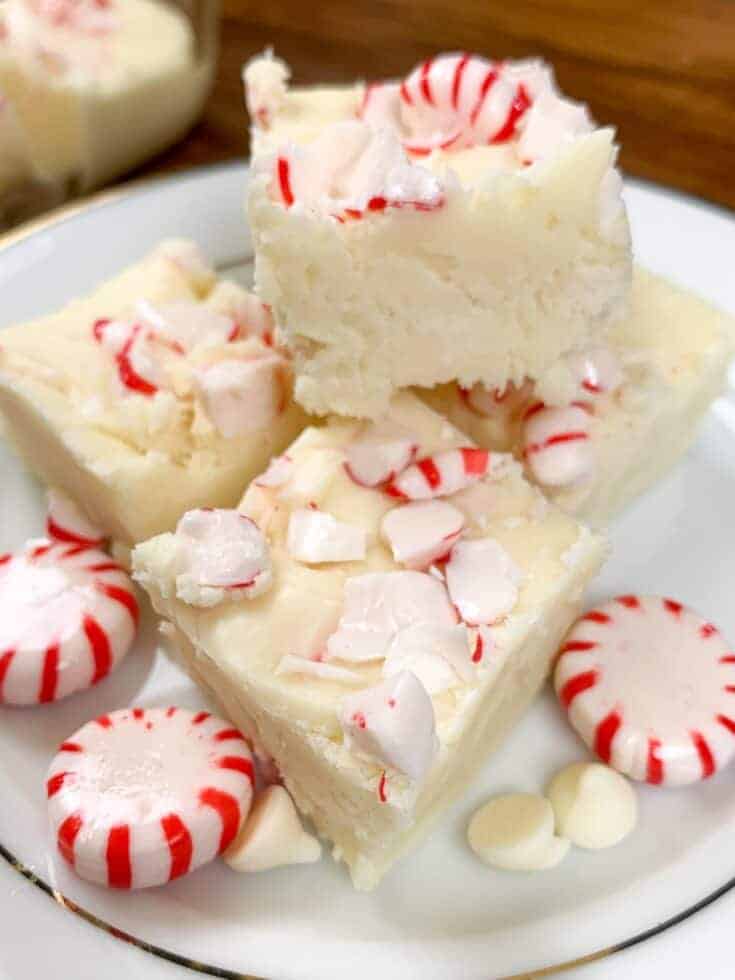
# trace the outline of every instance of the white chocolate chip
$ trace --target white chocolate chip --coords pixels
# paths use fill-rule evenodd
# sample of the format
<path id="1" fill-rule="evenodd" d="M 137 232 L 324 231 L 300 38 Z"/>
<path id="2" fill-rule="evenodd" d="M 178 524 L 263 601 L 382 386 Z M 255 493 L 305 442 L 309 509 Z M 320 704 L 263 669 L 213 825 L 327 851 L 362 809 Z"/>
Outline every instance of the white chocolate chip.
<path id="1" fill-rule="evenodd" d="M 494 797 L 473 814 L 467 833 L 469 845 L 481 860 L 495 867 L 510 870 L 528 871 L 541 870 L 553 867 L 561 861 L 569 849 L 569 841 L 554 835 L 554 813 L 549 801 L 539 795 L 523 793 L 516 793 Z"/>
<path id="2" fill-rule="evenodd" d="M 321 856 L 321 847 L 317 839 L 304 830 L 295 806 L 288 792 L 281 785 L 272 785 L 265 788 L 256 800 L 246 821 L 238 835 L 222 857 L 232 870 L 243 872 L 258 872 L 288 865 L 311 863 L 318 861 Z"/>
<path id="3" fill-rule="evenodd" d="M 557 773 L 548 787 L 547 794 L 555 814 L 557 831 L 577 846 L 588 849 L 600 849 L 616 845 L 632 832 L 637 822 L 638 806 L 634 787 L 621 775 L 603 764 L 581 762 L 569 766 Z"/>

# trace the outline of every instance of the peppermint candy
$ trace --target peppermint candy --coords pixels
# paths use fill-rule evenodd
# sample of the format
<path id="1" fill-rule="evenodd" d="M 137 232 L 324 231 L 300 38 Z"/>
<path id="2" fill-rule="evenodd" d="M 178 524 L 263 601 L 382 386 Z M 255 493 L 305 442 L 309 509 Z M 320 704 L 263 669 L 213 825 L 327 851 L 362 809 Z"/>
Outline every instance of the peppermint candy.
<path id="1" fill-rule="evenodd" d="M 524 458 L 533 477 L 544 486 L 559 487 L 574 484 L 588 477 L 594 468 L 594 455 L 590 441 L 589 423 L 591 418 L 588 411 L 584 406 L 574 404 L 561 407 L 550 407 L 538 402 L 529 408 L 524 417 L 522 445 Z"/>
<path id="2" fill-rule="evenodd" d="M 410 73 L 400 87 L 400 116 L 405 129 L 411 135 L 404 141 L 408 151 L 423 156 L 437 149 L 459 149 L 468 146 L 498 144 L 514 139 L 520 122 L 532 104 L 531 95 L 524 84 L 513 79 L 501 65 L 490 62 L 478 55 L 457 53 L 442 55 L 425 61 Z"/>
<path id="3" fill-rule="evenodd" d="M 575 624 L 561 649 L 555 675 L 555 689 L 573 727 L 601 760 L 629 777 L 654 784 L 680 785 L 707 778 L 730 761 L 735 753 L 735 657 L 716 627 L 677 601 L 655 596 L 622 595 L 587 613 Z"/>
<path id="4" fill-rule="evenodd" d="M 450 496 L 480 480 L 489 472 L 490 462 L 490 453 L 486 450 L 473 447 L 463 447 L 428 456 L 409 466 L 386 484 L 384 489 L 387 494 L 400 500 L 428 500 L 438 497 Z"/>
<path id="5" fill-rule="evenodd" d="M 43 540 L 31 543 L 18 553 L 0 556 L 0 703 L 18 705 L 40 704 L 55 701 L 100 682 L 123 658 L 132 644 L 138 623 L 138 605 L 130 578 L 107 554 L 84 545 L 69 545 Z"/>
<path id="6" fill-rule="evenodd" d="M 48 772 L 47 791 L 50 822 L 59 852 L 81 878 L 110 888 L 135 889 L 162 885 L 212 860 L 232 844 L 251 806 L 254 774 L 252 759 L 243 735 L 229 724 L 203 711 L 197 713 L 174 708 L 123 709 L 89 722 L 63 742 Z"/>

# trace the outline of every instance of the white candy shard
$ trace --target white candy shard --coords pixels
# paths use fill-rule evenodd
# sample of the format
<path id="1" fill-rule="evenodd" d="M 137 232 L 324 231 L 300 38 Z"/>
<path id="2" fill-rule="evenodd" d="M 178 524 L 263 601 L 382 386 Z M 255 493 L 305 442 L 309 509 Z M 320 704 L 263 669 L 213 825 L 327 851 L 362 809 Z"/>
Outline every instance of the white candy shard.
<path id="1" fill-rule="evenodd" d="M 554 810 L 557 832 L 577 846 L 588 849 L 601 849 L 616 845 L 632 832 L 637 823 L 638 807 L 636 793 L 629 781 L 609 767 L 598 763 L 579 762 L 566 767 L 554 776 L 547 790 L 547 796 Z"/>
<path id="2" fill-rule="evenodd" d="M 283 359 L 275 354 L 248 361 L 236 360 L 224 360 L 194 374 L 195 385 L 200 394 L 205 411 L 219 432 L 226 438 L 233 438 L 249 432 L 267 429 L 278 416 L 283 409 L 286 396 Z"/>
<path id="3" fill-rule="evenodd" d="M 471 848 L 479 858 L 489 865 L 506 870 L 529 871 L 542 870 L 556 866 L 568 852 L 570 841 L 554 835 L 554 813 L 549 801 L 535 794 L 515 793 L 495 797 L 475 812 L 468 827 L 467 837 Z"/>
<path id="4" fill-rule="evenodd" d="M 429 770 L 437 753 L 439 745 L 435 730 L 435 718 L 431 699 L 420 681 L 409 671 L 403 671 L 377 685 L 344 697 L 340 717 L 348 749 L 401 772 L 414 781 L 421 781 Z"/>
<path id="5" fill-rule="evenodd" d="M 280 661 L 276 669 L 276 675 L 292 675 L 312 677 L 321 680 L 352 684 L 361 684 L 363 679 L 360 675 L 353 671 L 331 664 L 290 654 L 284 656 Z"/>
<path id="6" fill-rule="evenodd" d="M 616 391 L 623 382 L 624 376 L 619 359 L 608 347 L 598 347 L 567 356 L 567 362 L 579 389 L 580 396 L 589 395 L 610 394 Z"/>
<path id="7" fill-rule="evenodd" d="M 590 441 L 589 430 L 590 416 L 583 408 L 573 405 L 562 407 L 541 407 L 528 411 L 523 430 L 523 448 L 524 456 L 534 478 L 543 485 L 553 487 L 573 484 L 589 476 L 594 466 L 594 456 Z"/>
<path id="8" fill-rule="evenodd" d="M 348 474 L 357 484 L 367 487 L 373 487 L 381 485 L 392 479 L 409 465 L 419 447 L 415 437 L 406 430 L 393 426 L 375 424 L 370 426 L 363 436 L 349 445 L 346 451 L 345 467 Z"/>
<path id="9" fill-rule="evenodd" d="M 149 328 L 177 343 L 187 352 L 197 347 L 211 347 L 225 344 L 234 339 L 237 333 L 237 326 L 230 318 L 203 304 L 181 302 L 164 305 L 157 307 L 143 298 L 137 305 L 138 318 Z"/>
<path id="10" fill-rule="evenodd" d="M 414 571 L 399 571 L 383 573 L 368 573 L 347 579 L 344 588 L 344 607 L 337 631 L 327 641 L 327 657 L 350 662 L 366 662 L 385 658 L 396 636 L 404 629 L 422 624 L 441 629 L 456 625 L 457 617 L 443 584 L 431 575 Z"/>
<path id="11" fill-rule="evenodd" d="M 313 564 L 363 560 L 366 553 L 366 532 L 361 528 L 337 520 L 330 514 L 318 510 L 305 508 L 294 510 L 290 516 L 287 535 L 287 547 L 291 557 L 304 563 Z"/>
<path id="12" fill-rule="evenodd" d="M 226 599 L 253 598 L 267 590 L 272 582 L 271 558 L 267 541 L 254 522 L 236 510 L 204 508 L 187 512 L 179 521 L 174 537 L 175 547 L 172 558 L 177 597 L 186 603 L 196 606 L 212 606 Z"/>
<path id="13" fill-rule="evenodd" d="M 430 500 L 405 504 L 388 512 L 383 519 L 380 531 L 390 547 L 395 561 L 409 568 L 422 570 L 449 552 L 459 537 L 464 527 L 464 515 L 455 506 L 440 500 Z"/>
<path id="14" fill-rule="evenodd" d="M 512 610 L 518 600 L 518 589 L 523 577 L 521 571 L 504 548 L 493 538 L 483 538 L 458 542 L 453 548 L 445 570 L 447 585 L 451 599 L 465 622 L 471 625 L 490 624 L 500 620 Z"/>
<path id="15" fill-rule="evenodd" d="M 270 126 L 273 116 L 277 113 L 284 101 L 287 91 L 287 84 L 291 73 L 285 62 L 273 56 L 272 50 L 269 49 L 245 63 L 242 73 L 246 105 L 250 117 L 257 126 L 266 129 Z"/>
<path id="16" fill-rule="evenodd" d="M 89 722 L 63 742 L 50 767 L 47 784 L 49 815 L 59 852 L 81 878 L 119 890 L 145 888 L 164 884 L 212 860 L 234 840 L 252 802 L 254 774 L 252 758 L 244 736 L 227 722 L 202 711 L 195 713 L 174 707 L 122 709 Z"/>
<path id="17" fill-rule="evenodd" d="M 97 527 L 91 523 L 76 504 L 60 490 L 52 487 L 47 492 L 47 515 L 46 530 L 49 537 L 56 541 L 72 544 L 99 547 L 105 542 L 105 536 Z"/>
<path id="18" fill-rule="evenodd" d="M 675 600 L 656 596 L 622 595 L 588 612 L 577 621 L 561 648 L 554 677 L 557 695 L 575 730 L 602 761 L 630 778 L 658 785 L 683 785 L 710 777 L 735 757 L 735 711 L 735 656 L 717 627 Z"/>
<path id="19" fill-rule="evenodd" d="M 272 785 L 265 788 L 257 798 L 246 821 L 237 837 L 222 856 L 229 867 L 238 872 L 258 872 L 289 865 L 313 863 L 321 858 L 321 846 L 316 838 L 304 830 L 295 806 L 287 790 L 279 785 Z"/>
<path id="20" fill-rule="evenodd" d="M 518 146 L 518 156 L 524 163 L 532 163 L 555 156 L 566 145 L 583 135 L 593 131 L 594 125 L 585 105 L 565 99 L 550 89 L 540 94 L 523 121 L 523 129 Z"/>
<path id="21" fill-rule="evenodd" d="M 467 627 L 461 623 L 447 628 L 424 624 L 418 624 L 404 629 L 397 633 L 387 653 L 383 668 L 383 675 L 389 677 L 406 670 L 414 674 L 421 682 L 429 694 L 436 694 L 462 683 L 473 681 L 475 672 Z"/>
<path id="22" fill-rule="evenodd" d="M 422 459 L 411 465 L 389 482 L 385 489 L 388 494 L 398 499 L 409 500 L 427 500 L 439 497 L 450 496 L 483 478 L 488 472 L 490 464 L 490 453 L 486 450 L 473 447 L 465 447 L 447 451 Z"/>
<path id="23" fill-rule="evenodd" d="M 290 456 L 286 454 L 272 459 L 267 469 L 253 481 L 258 487 L 274 488 L 281 487 L 290 480 L 294 472 L 294 463 Z"/>

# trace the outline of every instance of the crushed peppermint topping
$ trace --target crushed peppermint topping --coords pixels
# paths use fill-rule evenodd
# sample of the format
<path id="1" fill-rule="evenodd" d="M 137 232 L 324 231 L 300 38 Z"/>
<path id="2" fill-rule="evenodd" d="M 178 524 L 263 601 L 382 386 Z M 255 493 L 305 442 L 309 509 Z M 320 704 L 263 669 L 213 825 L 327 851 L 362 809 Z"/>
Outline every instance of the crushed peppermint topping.
<path id="1" fill-rule="evenodd" d="M 438 629 L 452 628 L 457 622 L 457 616 L 443 583 L 431 575 L 414 571 L 368 573 L 347 579 L 344 586 L 344 605 L 338 628 L 327 640 L 327 656 L 345 662 L 360 663 L 380 660 L 388 656 L 391 645 L 401 631 L 422 624 Z"/>
<path id="2" fill-rule="evenodd" d="M 311 508 L 302 508 L 292 511 L 289 521 L 287 536 L 287 547 L 291 557 L 303 563 L 314 564 L 348 561 L 359 561 L 365 558 L 367 543 L 367 533 L 361 528 L 335 519 L 331 514 Z"/>
<path id="3" fill-rule="evenodd" d="M 408 568 L 423 570 L 448 554 L 462 532 L 465 523 L 464 514 L 450 503 L 438 499 L 408 503 L 390 510 L 382 520 L 381 532 L 391 549 L 394 560 Z"/>
<path id="4" fill-rule="evenodd" d="M 435 717 L 431 698 L 417 677 L 408 670 L 404 670 L 379 684 L 346 696 L 343 701 L 340 716 L 346 747 L 357 754 L 401 772 L 412 781 L 420 782 L 426 776 L 437 754 L 439 745 L 435 729 Z"/>
<path id="5" fill-rule="evenodd" d="M 181 601 L 194 606 L 210 607 L 228 599 L 254 598 L 269 589 L 273 580 L 269 547 L 264 536 L 252 520 L 235 510 L 203 508 L 187 512 L 180 520 L 172 538 L 174 546 L 171 562 L 177 596 Z"/>
<path id="6" fill-rule="evenodd" d="M 486 450 L 473 447 L 462 447 L 423 458 L 410 465 L 387 484 L 384 489 L 390 496 L 403 500 L 425 500 L 449 496 L 480 480 L 488 473 L 490 465 L 490 453 Z"/>
<path id="7" fill-rule="evenodd" d="M 272 196 L 288 208 L 297 204 L 312 211 L 334 217 L 343 222 L 392 209 L 405 209 L 417 211 L 432 211 L 443 206 L 445 198 L 444 183 L 426 168 L 411 163 L 395 133 L 388 130 L 373 130 L 362 122 L 348 121 L 328 125 L 313 142 L 305 146 L 288 143 L 279 148 L 272 166 Z"/>
<path id="8" fill-rule="evenodd" d="M 518 588 L 523 578 L 521 571 L 501 544 L 490 537 L 460 541 L 453 548 L 445 570 L 448 591 L 464 622 L 471 625 L 492 624 L 504 618 L 514 607 L 518 599 Z"/>

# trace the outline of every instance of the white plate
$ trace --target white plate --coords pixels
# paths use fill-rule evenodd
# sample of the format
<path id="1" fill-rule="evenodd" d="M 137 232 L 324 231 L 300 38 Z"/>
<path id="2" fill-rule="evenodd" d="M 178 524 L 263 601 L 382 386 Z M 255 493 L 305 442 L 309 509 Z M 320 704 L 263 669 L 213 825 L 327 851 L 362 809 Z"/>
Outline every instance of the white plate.
<path id="1" fill-rule="evenodd" d="M 373 895 L 354 893 L 342 869 L 330 862 L 248 878 L 217 863 L 165 888 L 131 895 L 103 890 L 80 882 L 54 857 L 45 824 L 44 773 L 60 740 L 95 714 L 128 704 L 204 704 L 191 682 L 157 651 L 154 622 L 148 615 L 136 651 L 111 678 L 94 690 L 45 708 L 0 711 L 0 846 L 31 874 L 106 923 L 179 958 L 210 965 L 217 976 L 247 973 L 290 980 L 369 977 L 484 978 L 533 970 L 624 943 L 682 913 L 733 881 L 735 813 L 732 772 L 680 792 L 642 787 L 640 828 L 617 849 L 595 854 L 576 851 L 554 871 L 526 876 L 489 871 L 472 857 L 462 842 L 468 816 L 489 794 L 510 789 L 537 790 L 560 765 L 585 756 L 549 694 L 541 699 L 485 770 L 470 794 L 448 813 L 429 842 L 401 863 Z M 220 265 L 243 263 L 250 248 L 241 212 L 246 169 L 229 165 L 139 188 L 121 199 L 104 202 L 13 242 L 0 253 L 0 326 L 47 311 L 135 259 L 164 236 L 193 236 Z M 735 398 L 727 397 L 711 410 L 695 447 L 672 475 L 631 509 L 613 530 L 614 555 L 594 589 L 594 597 L 637 590 L 668 593 L 690 603 L 735 638 L 731 525 L 735 483 Z M 627 191 L 639 259 L 734 310 L 735 222 L 720 211 L 633 183 Z M 55 933 L 69 929 L 65 947 L 79 960 L 99 949 L 99 937 L 2 868 L 0 896 L 18 893 L 15 902 L 1 901 L 0 929 L 31 944 L 52 908 Z M 4 449 L 0 453 L 0 551 L 11 548 L 42 530 L 41 490 Z M 128 977 L 127 956 L 105 960 L 105 980 Z M 79 975 L 74 962 L 53 971 L 59 979 Z"/>

